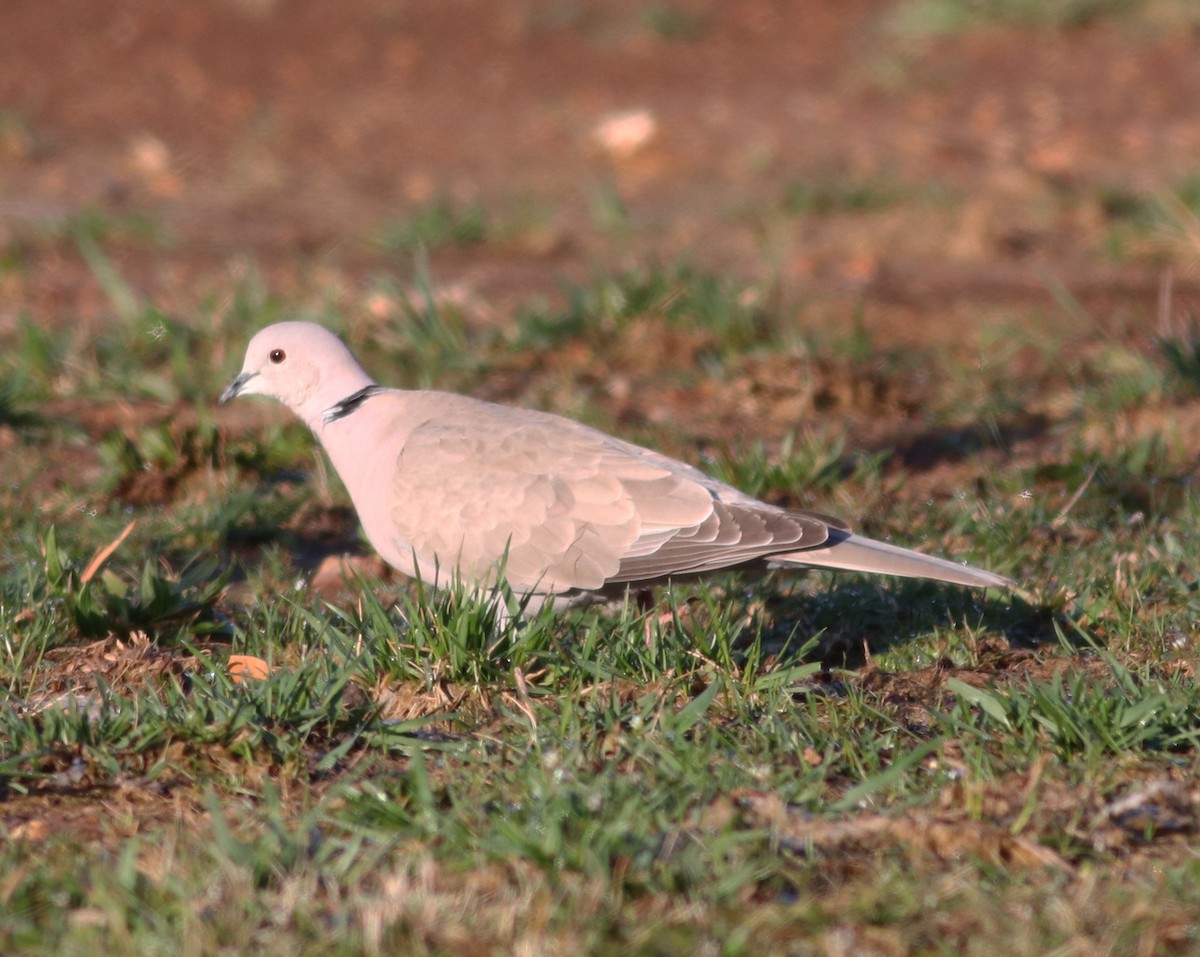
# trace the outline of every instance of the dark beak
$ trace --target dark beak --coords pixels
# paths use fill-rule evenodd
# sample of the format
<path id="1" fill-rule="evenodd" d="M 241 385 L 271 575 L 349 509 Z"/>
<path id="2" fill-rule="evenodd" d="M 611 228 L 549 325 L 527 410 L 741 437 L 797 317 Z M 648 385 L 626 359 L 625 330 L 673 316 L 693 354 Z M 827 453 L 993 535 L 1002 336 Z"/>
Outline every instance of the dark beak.
<path id="1" fill-rule="evenodd" d="M 221 405 L 238 396 L 247 383 L 256 374 L 252 372 L 241 372 L 220 395 L 218 400 Z"/>

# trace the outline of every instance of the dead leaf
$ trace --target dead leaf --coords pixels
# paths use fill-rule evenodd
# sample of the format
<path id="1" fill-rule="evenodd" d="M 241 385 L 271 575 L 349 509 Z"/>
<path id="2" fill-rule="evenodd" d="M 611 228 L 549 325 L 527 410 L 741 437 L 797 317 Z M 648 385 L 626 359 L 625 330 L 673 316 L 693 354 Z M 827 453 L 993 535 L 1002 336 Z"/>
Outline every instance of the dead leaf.
<path id="1" fill-rule="evenodd" d="M 261 658 L 245 655 L 231 655 L 228 661 L 228 672 L 235 683 L 244 683 L 247 679 L 260 680 L 266 680 L 269 676 L 271 670 L 268 664 Z"/>
<path id="2" fill-rule="evenodd" d="M 50 836 L 53 830 L 48 822 L 42 818 L 36 818 L 21 823 L 15 826 L 8 832 L 11 839 L 35 842 L 41 842 Z"/>
<path id="3" fill-rule="evenodd" d="M 136 525 L 136 519 L 129 523 L 116 539 L 97 551 L 82 574 L 80 581 L 85 584 L 90 581 L 108 559 L 128 536 Z"/>

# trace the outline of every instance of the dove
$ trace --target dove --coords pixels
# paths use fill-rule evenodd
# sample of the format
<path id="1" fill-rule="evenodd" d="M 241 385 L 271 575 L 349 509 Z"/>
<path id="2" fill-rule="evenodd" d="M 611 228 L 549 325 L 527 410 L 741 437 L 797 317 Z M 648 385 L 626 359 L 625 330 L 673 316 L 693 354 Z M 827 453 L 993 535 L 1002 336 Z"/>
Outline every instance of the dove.
<path id="1" fill-rule="evenodd" d="M 288 321 L 262 328 L 249 342 L 241 372 L 219 397 L 222 404 L 240 395 L 263 395 L 279 400 L 308 425 L 324 449 L 347 490 L 369 542 L 382 559 L 402 573 L 439 588 L 453 581 L 492 586 L 502 574 L 529 611 L 613 598 L 634 589 L 741 567 L 844 570 L 925 579 L 981 588 L 1007 588 L 1015 583 L 1001 575 L 855 534 L 845 522 L 814 511 L 775 507 L 680 461 L 551 413 L 491 403 L 454 393 L 388 388 L 373 381 L 339 337 L 320 325 Z"/>

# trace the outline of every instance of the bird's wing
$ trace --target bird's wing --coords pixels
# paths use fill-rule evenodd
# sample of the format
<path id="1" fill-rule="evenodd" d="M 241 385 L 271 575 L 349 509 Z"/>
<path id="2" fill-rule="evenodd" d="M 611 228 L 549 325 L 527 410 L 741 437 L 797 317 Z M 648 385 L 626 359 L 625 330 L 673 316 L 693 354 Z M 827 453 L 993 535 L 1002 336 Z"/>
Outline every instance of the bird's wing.
<path id="1" fill-rule="evenodd" d="M 519 589 L 544 593 L 597 590 L 609 583 L 647 581 L 734 565 L 787 548 L 819 546 L 829 530 L 819 519 L 785 512 L 751 500 L 681 463 L 556 417 L 486 406 L 472 406 L 470 415 L 438 416 L 413 431 L 398 458 L 392 488 L 391 519 L 401 540 L 409 542 L 422 560 L 457 569 L 469 579 L 486 575 L 503 559 L 506 576 Z M 727 491 L 732 502 L 718 497 Z"/>

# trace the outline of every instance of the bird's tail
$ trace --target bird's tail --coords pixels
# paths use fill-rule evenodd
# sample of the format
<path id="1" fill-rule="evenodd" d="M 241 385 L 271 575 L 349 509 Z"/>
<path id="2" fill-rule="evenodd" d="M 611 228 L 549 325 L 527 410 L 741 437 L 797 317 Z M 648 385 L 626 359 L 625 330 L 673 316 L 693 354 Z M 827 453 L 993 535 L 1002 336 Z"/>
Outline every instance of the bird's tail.
<path id="1" fill-rule="evenodd" d="M 825 546 L 773 555 L 768 560 L 772 566 L 802 566 L 856 571 L 905 577 L 929 579 L 973 587 L 1009 588 L 1015 584 L 1012 580 L 986 570 L 936 557 L 833 528 Z"/>

